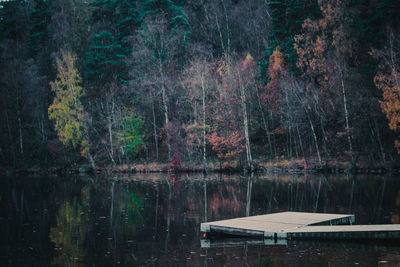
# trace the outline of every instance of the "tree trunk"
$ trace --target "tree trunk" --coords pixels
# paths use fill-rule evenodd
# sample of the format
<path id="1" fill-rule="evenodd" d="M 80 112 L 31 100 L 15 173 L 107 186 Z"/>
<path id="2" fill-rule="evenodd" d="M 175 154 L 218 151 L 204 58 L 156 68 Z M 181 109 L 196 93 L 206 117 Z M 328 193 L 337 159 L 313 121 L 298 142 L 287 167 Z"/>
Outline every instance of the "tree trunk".
<path id="1" fill-rule="evenodd" d="M 304 104 L 304 102 L 300 96 L 300 94 L 295 92 L 295 96 L 296 95 L 298 99 L 300 104 L 301 104 L 307 117 L 309 121 L 310 126 L 312 133 L 312 137 L 314 140 L 315 148 L 316 150 L 319 163 L 320 166 L 322 166 L 322 161 L 319 149 L 318 140 L 315 131 L 314 126 L 307 107 Z M 311 152 L 311 141 L 310 143 L 310 154 Z"/>
<path id="2" fill-rule="evenodd" d="M 23 157 L 24 153 L 23 142 L 22 125 L 21 114 L 19 106 L 19 103 L 17 103 L 17 115 L 18 125 L 19 137 L 20 149 L 20 153 Z"/>
<path id="3" fill-rule="evenodd" d="M 157 131 L 156 124 L 155 109 L 154 105 L 154 101 L 152 98 L 152 108 L 153 124 L 153 129 L 155 145 L 156 155 L 156 159 L 158 162 L 159 158 L 159 154 L 158 143 Z"/>
<path id="4" fill-rule="evenodd" d="M 295 150 L 296 158 L 299 159 L 299 154 L 298 147 L 299 145 L 296 139 L 296 134 L 294 130 L 295 129 L 292 129 L 293 133 L 292 136 Z"/>
<path id="5" fill-rule="evenodd" d="M 248 178 L 247 190 L 246 199 L 246 217 L 250 216 L 251 206 L 252 187 L 253 185 L 253 173 L 251 173 Z"/>
<path id="6" fill-rule="evenodd" d="M 273 152 L 274 158 L 276 158 L 277 154 L 276 149 L 277 151 L 276 146 L 276 140 L 274 131 L 270 132 L 272 133 L 272 138 L 273 148 L 274 154 Z M 274 129 L 275 125 L 274 127 L 274 122 L 273 113 L 274 112 L 270 111 L 269 115 L 271 123 L 272 123 L 271 128 L 272 129 Z"/>
<path id="7" fill-rule="evenodd" d="M 395 54 L 393 50 L 393 40 L 394 38 L 392 30 L 390 33 L 389 43 L 390 41 L 390 57 L 392 73 L 394 74 L 395 81 L 398 88 L 400 88 L 400 83 L 395 62 Z"/>
<path id="8" fill-rule="evenodd" d="M 202 128 L 203 134 L 203 167 L 205 171 L 206 169 L 206 111 L 205 94 L 205 88 L 203 80 L 202 81 L 202 102 L 203 120 L 203 130 Z"/>
<path id="9" fill-rule="evenodd" d="M 110 158 L 114 166 L 115 164 L 113 152 L 113 144 L 112 127 L 112 122 L 110 117 L 108 116 L 107 120 L 108 120 L 107 126 L 108 126 L 109 137 L 110 147 Z"/>
<path id="10" fill-rule="evenodd" d="M 88 153 L 87 151 L 88 156 L 88 160 L 90 165 L 93 170 L 96 170 L 96 167 L 95 162 L 90 152 L 90 148 L 88 148 Z"/>
<path id="11" fill-rule="evenodd" d="M 305 155 L 305 151 L 304 150 L 302 141 L 299 130 L 298 125 L 296 125 L 296 128 L 298 136 L 300 148 L 302 152 L 303 157 L 305 161 L 306 166 L 308 166 L 307 160 Z"/>
<path id="12" fill-rule="evenodd" d="M 92 118 L 89 114 L 84 121 L 83 125 L 84 129 L 84 138 L 87 144 L 86 145 L 86 146 L 88 161 L 90 165 L 94 172 L 96 169 L 96 165 L 93 157 L 90 151 L 91 143 L 91 141 L 89 129 L 94 129 L 93 125 L 92 124 Z M 89 99 L 89 108 L 91 111 L 92 105 L 92 103 Z"/>
<path id="13" fill-rule="evenodd" d="M 330 154 L 328 149 L 327 146 L 328 141 L 325 130 L 323 122 L 323 119 L 321 115 L 320 117 L 320 121 L 321 127 L 323 138 L 323 146 L 325 155 L 328 159 L 330 158 Z"/>
<path id="14" fill-rule="evenodd" d="M 231 33 L 229 25 L 228 17 L 226 8 L 224 2 L 225 1 L 221 1 L 224 11 L 226 27 L 227 41 L 227 54 L 230 55 L 231 53 L 231 48 L 230 50 L 231 44 L 230 37 Z"/>
<path id="15" fill-rule="evenodd" d="M 204 187 L 204 220 L 206 223 L 208 219 L 207 206 L 207 182 L 204 176 L 203 178 L 204 184 L 203 189 Z"/>
<path id="16" fill-rule="evenodd" d="M 115 162 L 113 156 L 113 149 L 112 145 L 113 141 L 112 136 L 112 121 L 111 116 L 109 110 L 109 102 L 108 104 L 109 98 L 108 100 L 106 96 L 105 104 L 101 101 L 100 103 L 101 109 L 107 122 L 108 139 L 110 144 L 107 144 L 105 141 L 104 144 L 105 150 L 106 150 L 113 165 L 115 165 Z"/>
<path id="17" fill-rule="evenodd" d="M 287 156 L 290 160 L 292 157 L 292 152 L 291 135 L 291 129 L 292 119 L 290 106 L 289 101 L 288 93 L 289 92 L 285 91 L 285 98 L 287 107 L 288 123 L 288 128 L 286 145 L 287 149 Z"/>
<path id="18" fill-rule="evenodd" d="M 110 230 L 112 230 L 113 222 L 113 217 L 114 201 L 114 192 L 115 182 L 112 182 L 111 185 L 111 195 L 110 212 Z"/>
<path id="19" fill-rule="evenodd" d="M 354 163 L 353 150 L 350 132 L 349 121 L 349 116 L 347 106 L 347 102 L 345 88 L 343 74 L 342 70 L 339 66 L 340 70 L 340 75 L 341 83 L 343 98 L 344 109 L 345 115 L 345 119 L 347 136 L 350 152 L 351 158 L 351 162 Z"/>
<path id="20" fill-rule="evenodd" d="M 161 76 L 162 82 L 161 86 L 162 94 L 163 105 L 164 107 L 165 125 L 167 138 L 168 156 L 168 160 L 171 161 L 172 157 L 172 151 L 170 141 L 169 125 L 168 106 L 167 92 L 166 92 L 164 75 L 163 71 L 161 57 L 159 60 L 159 71 Z"/>
<path id="21" fill-rule="evenodd" d="M 319 162 L 319 165 L 322 166 L 322 162 L 319 150 L 319 147 L 317 137 L 315 131 L 314 126 L 311 119 L 309 117 L 310 128 L 311 126 L 312 133 L 314 140 L 315 145 L 318 158 Z"/>
<path id="22" fill-rule="evenodd" d="M 226 52 L 225 51 L 225 48 L 222 34 L 219 23 L 217 16 L 217 14 L 215 14 L 215 19 L 217 27 L 219 34 L 220 40 L 222 51 Z"/>
<path id="23" fill-rule="evenodd" d="M 376 130 L 377 137 L 380 149 L 382 161 L 384 166 L 386 167 L 386 156 L 384 151 L 382 142 L 381 137 L 379 132 L 379 128 L 377 124 L 375 117 L 374 119 L 373 119 Z"/>
<path id="24" fill-rule="evenodd" d="M 320 195 L 321 185 L 322 181 L 320 177 L 319 181 L 318 190 L 316 198 L 316 200 L 314 208 L 314 212 L 316 212 L 318 209 L 319 199 Z"/>
<path id="25" fill-rule="evenodd" d="M 249 129 L 248 120 L 247 109 L 246 105 L 246 101 L 245 88 L 241 85 L 240 84 L 241 102 L 243 114 L 243 122 L 245 138 L 246 152 L 247 161 L 250 171 L 253 171 L 254 169 L 252 161 L 251 146 L 250 148 L 249 134 L 248 127 Z M 240 80 L 240 76 L 239 74 L 239 78 Z"/>
<path id="26" fill-rule="evenodd" d="M 258 88 L 256 88 L 256 92 L 257 96 L 258 104 L 260 111 L 264 128 L 264 129 L 266 132 L 267 139 L 269 147 L 270 153 L 270 158 L 274 158 L 275 156 L 273 153 L 272 149 L 272 145 L 271 141 L 269 128 L 266 121 L 264 112 L 262 107 L 258 90 Z"/>
<path id="27" fill-rule="evenodd" d="M 16 99 L 17 117 L 18 126 L 19 140 L 19 147 L 20 153 L 23 157 L 24 153 L 23 142 L 22 123 L 20 107 L 20 102 L 19 91 L 17 87 L 16 89 Z"/>
<path id="28" fill-rule="evenodd" d="M 9 142 L 13 157 L 13 166 L 15 169 L 16 165 L 16 157 L 15 148 L 11 132 L 11 129 L 8 114 L 6 107 L 4 110 L 5 114 L 7 129 L 9 138 Z"/>

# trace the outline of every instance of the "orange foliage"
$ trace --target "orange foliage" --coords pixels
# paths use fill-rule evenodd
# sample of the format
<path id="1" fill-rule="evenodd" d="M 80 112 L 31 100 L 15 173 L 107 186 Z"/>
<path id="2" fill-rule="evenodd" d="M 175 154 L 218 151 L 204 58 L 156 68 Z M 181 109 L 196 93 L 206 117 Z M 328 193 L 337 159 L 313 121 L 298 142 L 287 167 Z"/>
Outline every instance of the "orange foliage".
<path id="1" fill-rule="evenodd" d="M 281 49 L 280 46 L 278 46 L 271 55 L 269 61 L 268 74 L 271 79 L 272 80 L 276 79 L 280 76 L 284 74 L 285 74 L 285 70 L 283 54 L 280 50 Z"/>
<path id="2" fill-rule="evenodd" d="M 178 170 L 181 166 L 181 160 L 179 155 L 176 151 L 175 153 L 174 151 L 173 156 L 169 164 L 168 165 L 168 169 L 171 170 Z"/>
<path id="3" fill-rule="evenodd" d="M 286 67 L 284 59 L 284 55 L 281 51 L 281 47 L 277 46 L 271 55 L 269 59 L 268 73 L 270 80 L 266 85 L 261 87 L 262 91 L 260 98 L 263 104 L 264 104 L 269 108 L 267 109 L 273 110 L 277 108 L 278 102 L 278 94 L 280 87 L 280 81 L 286 74 Z"/>
<path id="4" fill-rule="evenodd" d="M 218 195 L 213 195 L 210 201 L 210 209 L 214 215 L 217 215 L 222 213 L 223 212 L 231 211 L 235 214 L 239 214 L 241 206 L 242 203 L 237 202 L 232 199 L 222 198 Z"/>
<path id="5" fill-rule="evenodd" d="M 215 132 L 214 132 L 206 137 L 212 146 L 212 150 L 216 152 L 219 159 L 223 159 L 227 160 L 231 159 L 235 159 L 239 154 L 243 152 L 245 147 L 243 143 L 244 138 L 240 135 L 239 131 L 233 131 L 230 135 L 224 136 L 220 136 Z"/>
<path id="6" fill-rule="evenodd" d="M 208 109 L 210 116 L 208 122 L 209 128 L 207 140 L 211 146 L 211 150 L 215 152 L 221 164 L 227 167 L 233 167 L 238 163 L 240 154 L 243 153 L 245 147 L 244 142 L 244 115 L 243 103 L 246 103 L 252 96 L 251 91 L 256 86 L 255 81 L 255 76 L 257 75 L 255 59 L 248 53 L 247 56 L 239 60 L 227 55 L 220 60 L 211 65 L 210 71 L 213 81 L 213 90 L 210 90 Z M 248 92 L 250 93 L 243 93 L 243 91 Z M 192 139 L 193 136 L 188 136 Z"/>
<path id="7" fill-rule="evenodd" d="M 327 49 L 326 35 L 319 32 L 320 28 L 320 23 L 315 22 L 310 20 L 311 19 L 306 19 L 303 24 L 303 28 L 304 32 L 295 36 L 294 38 L 295 40 L 294 47 L 298 55 L 297 67 L 304 70 L 306 74 L 310 77 L 315 77 L 317 81 L 322 87 L 326 87 L 325 79 L 328 75 L 326 72 L 326 57 L 325 53 Z"/>
<path id="8" fill-rule="evenodd" d="M 336 61 L 344 60 L 345 56 L 351 54 L 352 48 L 352 38 L 349 38 L 346 26 L 350 24 L 349 18 L 344 15 L 346 1 L 334 0 L 319 0 L 318 2 L 322 14 L 322 18 L 314 21 L 308 18 L 303 22 L 302 29 L 302 33 L 295 35 L 295 39 L 294 48 L 298 56 L 297 66 L 304 71 L 306 77 L 309 78 L 309 84 L 313 84 L 317 83 L 318 87 L 325 91 L 329 90 L 329 88 L 334 88 L 333 84 L 337 83 L 336 77 L 338 72 L 338 66 Z"/>
<path id="9" fill-rule="evenodd" d="M 216 215 L 225 214 L 229 213 L 236 216 L 240 213 L 241 209 L 243 206 L 243 202 L 239 201 L 236 196 L 236 189 L 230 185 L 226 185 L 224 182 L 224 185 L 218 186 L 218 193 L 212 195 L 209 201 L 209 206 L 210 210 L 214 216 Z"/>
<path id="10" fill-rule="evenodd" d="M 385 74 L 382 72 L 378 72 L 374 78 L 375 85 L 383 91 L 383 99 L 380 103 L 383 112 L 386 116 L 389 121 L 389 128 L 394 131 L 398 132 L 400 129 L 400 88 L 399 84 L 400 78 L 400 72 L 396 72 L 392 71 L 391 73 Z M 395 145 L 400 155 L 400 140 L 395 140 Z"/>
<path id="11" fill-rule="evenodd" d="M 245 72 L 252 69 L 255 65 L 255 63 L 254 59 L 249 52 L 244 59 L 240 61 L 239 62 L 239 68 L 241 72 Z"/>
<path id="12" fill-rule="evenodd" d="M 395 79 L 400 80 L 400 74 L 399 72 L 387 74 L 386 75 L 380 72 L 374 77 L 374 81 L 377 87 L 383 91 L 383 101 L 380 101 L 381 106 L 382 110 L 388 119 L 389 121 L 389 126 L 391 130 L 398 131 L 400 128 L 400 88 Z"/>
<path id="13" fill-rule="evenodd" d="M 400 71 L 399 73 L 400 65 L 400 54 L 399 49 L 393 46 L 394 40 L 393 34 L 391 34 L 389 38 L 390 47 L 379 50 L 371 50 L 370 55 L 380 61 L 379 69 L 374 78 L 374 83 L 383 93 L 383 99 L 380 104 L 382 111 L 386 116 L 389 121 L 389 128 L 398 133 L 400 129 Z M 400 141 L 398 138 L 395 142 L 395 146 L 400 154 Z"/>

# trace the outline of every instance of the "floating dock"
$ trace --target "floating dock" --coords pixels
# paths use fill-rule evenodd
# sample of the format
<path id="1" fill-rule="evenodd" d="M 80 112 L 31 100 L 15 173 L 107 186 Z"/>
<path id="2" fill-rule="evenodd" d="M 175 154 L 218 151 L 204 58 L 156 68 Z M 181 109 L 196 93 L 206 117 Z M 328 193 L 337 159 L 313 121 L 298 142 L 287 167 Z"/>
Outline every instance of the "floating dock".
<path id="1" fill-rule="evenodd" d="M 269 239 L 277 241 L 284 239 L 311 239 L 315 238 L 322 239 L 400 239 L 400 224 L 372 225 L 354 225 L 355 219 L 355 215 L 294 212 L 283 212 L 277 213 L 218 221 L 202 223 L 200 227 L 204 238 L 208 235 L 219 234 L 232 236 L 255 237 L 262 237 L 265 239 Z"/>
<path id="2" fill-rule="evenodd" d="M 284 239 L 279 239 L 275 241 L 274 239 L 252 238 L 240 237 L 239 238 L 235 238 L 213 239 L 202 239 L 201 242 L 201 248 L 214 248 L 225 247 L 223 248 L 232 247 L 242 247 L 246 245 L 254 246 L 257 245 L 281 245 L 285 246 L 288 245 L 288 240 Z M 295 241 L 290 241 L 293 242 Z"/>

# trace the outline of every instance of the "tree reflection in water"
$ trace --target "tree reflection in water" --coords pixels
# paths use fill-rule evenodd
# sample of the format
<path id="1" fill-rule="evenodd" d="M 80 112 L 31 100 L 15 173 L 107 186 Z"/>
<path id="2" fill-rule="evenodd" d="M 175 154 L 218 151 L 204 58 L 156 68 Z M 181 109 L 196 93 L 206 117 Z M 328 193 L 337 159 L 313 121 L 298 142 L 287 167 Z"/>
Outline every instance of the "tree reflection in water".
<path id="1" fill-rule="evenodd" d="M 72 202 L 66 201 L 60 206 L 57 217 L 57 226 L 50 228 L 50 239 L 55 244 L 55 248 L 57 251 L 57 255 L 52 263 L 60 266 L 64 265 L 71 266 L 84 266 L 84 260 L 86 253 L 83 243 L 85 239 L 86 230 L 84 221 L 86 217 L 81 205 L 75 198 Z"/>
<path id="2" fill-rule="evenodd" d="M 311 266 L 329 265 L 336 266 L 357 262 L 361 265 L 385 259 L 394 264 L 400 263 L 394 251 L 399 251 L 399 246 L 390 247 L 360 246 L 353 244 L 338 244 L 290 243 L 286 246 L 273 246 L 242 244 L 235 247 L 200 248 L 200 222 L 263 214 L 287 210 L 312 212 L 345 213 L 354 213 L 358 223 L 398 223 L 400 216 L 400 185 L 397 177 L 383 176 L 309 175 L 256 175 L 252 176 L 202 175 L 147 174 L 143 175 L 110 177 L 71 177 L 17 178 L 1 180 L 0 197 L 4 205 L 0 206 L 0 229 L 5 229 L 0 240 L 0 265 L 4 265 L 3 259 L 8 259 L 7 265 L 25 265 L 40 258 L 42 265 L 73 266 L 148 265 L 247 265 L 290 266 L 297 264 Z"/>

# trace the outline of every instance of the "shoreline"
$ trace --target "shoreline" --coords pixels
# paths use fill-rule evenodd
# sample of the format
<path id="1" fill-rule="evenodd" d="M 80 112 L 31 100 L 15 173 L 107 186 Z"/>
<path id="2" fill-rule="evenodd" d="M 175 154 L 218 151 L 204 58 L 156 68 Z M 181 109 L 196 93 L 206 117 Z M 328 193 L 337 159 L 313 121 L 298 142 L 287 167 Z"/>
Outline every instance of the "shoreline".
<path id="1" fill-rule="evenodd" d="M 98 167 L 94 170 L 87 164 L 71 166 L 53 166 L 46 168 L 41 167 L 19 168 L 14 169 L 5 167 L 0 167 L 0 174 L 5 176 L 34 175 L 60 175 L 93 173 L 98 174 L 110 174 L 121 173 L 128 174 L 163 173 L 167 174 L 172 173 L 178 174 L 201 173 L 209 174 L 216 173 L 230 174 L 247 173 L 252 173 L 249 169 L 243 166 L 229 167 L 219 167 L 219 164 L 209 163 L 205 171 L 201 164 L 195 165 L 192 163 L 183 163 L 179 166 L 172 166 L 166 163 L 146 163 L 144 164 L 127 164 L 112 166 L 104 166 Z M 327 163 L 321 166 L 315 164 L 304 166 L 301 160 L 284 161 L 275 161 L 259 162 L 254 164 L 253 173 L 288 174 L 308 174 L 312 173 L 329 174 L 338 174 L 342 173 L 347 174 L 384 174 L 389 173 L 400 174 L 400 169 L 393 167 L 385 167 L 380 165 L 374 166 L 362 166 L 352 165 L 348 162 L 343 162 L 335 164 L 331 164 Z"/>

